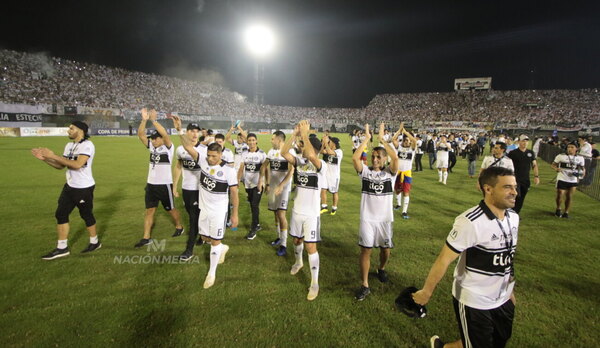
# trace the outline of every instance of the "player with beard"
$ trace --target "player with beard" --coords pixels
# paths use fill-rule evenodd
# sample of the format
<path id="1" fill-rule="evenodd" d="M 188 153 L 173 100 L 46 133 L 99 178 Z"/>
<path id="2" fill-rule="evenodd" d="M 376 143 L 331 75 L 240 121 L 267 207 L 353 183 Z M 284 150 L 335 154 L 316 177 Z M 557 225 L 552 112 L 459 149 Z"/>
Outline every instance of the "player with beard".
<path id="1" fill-rule="evenodd" d="M 382 123 L 379 128 L 378 138 L 384 147 L 376 147 L 371 150 L 372 167 L 365 166 L 360 157 L 361 150 L 368 145 L 370 138 L 369 126 L 365 124 L 366 138 L 352 157 L 353 165 L 362 181 L 362 190 L 360 208 L 359 244 L 361 251 L 359 262 L 362 285 L 356 293 L 356 300 L 363 301 L 370 292 L 368 278 L 370 266 L 370 259 L 372 248 L 380 248 L 380 263 L 377 272 L 378 279 L 383 283 L 389 281 L 385 268 L 390 256 L 390 252 L 393 247 L 393 190 L 392 185 L 399 169 L 398 164 L 398 157 L 395 150 L 383 139 L 385 125 Z M 389 155 L 391 162 L 389 166 L 384 166 Z"/>
<path id="2" fill-rule="evenodd" d="M 95 218 L 93 214 L 93 194 L 95 187 L 95 183 L 92 173 L 92 165 L 95 154 L 95 147 L 89 139 L 87 124 L 81 121 L 73 121 L 69 127 L 67 133 L 71 141 L 65 146 L 62 157 L 55 154 L 49 148 L 35 148 L 31 150 L 32 155 L 52 167 L 61 170 L 67 167 L 66 176 L 67 183 L 63 187 L 55 214 L 58 239 L 57 246 L 53 251 L 43 256 L 43 260 L 50 260 L 70 255 L 68 246 L 69 222 L 69 214 L 77 207 L 81 217 L 84 221 L 90 237 L 90 243 L 81 253 L 91 252 L 100 248 L 101 244 L 97 235 Z"/>
<path id="3" fill-rule="evenodd" d="M 258 146 L 257 138 L 254 133 L 249 133 L 246 138 L 249 150 L 242 153 L 242 161 L 238 173 L 238 182 L 243 178 L 242 182 L 244 183 L 247 195 L 247 199 L 250 204 L 252 218 L 251 227 L 245 238 L 252 241 L 256 236 L 257 232 L 261 230 L 259 217 L 260 213 L 259 209 L 264 185 L 265 166 L 263 166 L 267 156 Z"/>
<path id="4" fill-rule="evenodd" d="M 174 149 L 171 139 L 165 129 L 157 120 L 157 112 L 153 109 L 148 111 L 145 107 L 141 110 L 142 120 L 138 129 L 138 136 L 140 140 L 150 152 L 150 159 L 145 198 L 146 206 L 144 222 L 144 233 L 143 238 L 135 245 L 136 249 L 146 245 L 152 244 L 151 233 L 154 222 L 154 215 L 160 201 L 167 212 L 168 211 L 174 223 L 176 229 L 173 237 L 179 236 L 185 231 L 180 220 L 180 215 L 174 204 L 173 195 L 173 183 L 171 167 Z M 145 126 L 149 119 L 156 129 L 150 136 L 146 136 Z"/>
<path id="5" fill-rule="evenodd" d="M 299 150 L 295 156 L 290 151 L 294 137 L 288 138 L 282 148 L 282 155 L 295 169 L 295 179 L 297 192 L 292 211 L 290 226 L 290 234 L 293 238 L 295 247 L 295 262 L 290 271 L 292 275 L 297 274 L 303 266 L 303 251 L 306 245 L 311 275 L 311 285 L 306 299 L 312 302 L 318 295 L 319 291 L 318 274 L 319 276 L 320 259 L 316 244 L 320 241 L 320 212 L 319 208 L 320 192 L 319 173 L 326 169 L 326 163 L 317 157 L 315 149 L 321 149 L 320 141 L 315 137 L 309 137 L 310 123 L 304 119 L 295 127 L 294 136 L 300 136 L 301 139 L 297 145 Z"/>

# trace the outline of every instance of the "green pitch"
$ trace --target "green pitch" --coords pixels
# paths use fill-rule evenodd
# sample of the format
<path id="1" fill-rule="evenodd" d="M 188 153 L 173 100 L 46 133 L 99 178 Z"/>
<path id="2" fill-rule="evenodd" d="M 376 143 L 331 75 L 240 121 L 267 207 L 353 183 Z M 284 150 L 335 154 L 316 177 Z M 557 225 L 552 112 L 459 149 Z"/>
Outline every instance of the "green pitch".
<path id="1" fill-rule="evenodd" d="M 437 182 L 437 173 L 429 169 L 424 155 L 425 172 L 415 172 L 408 220 L 403 220 L 396 211 L 394 249 L 387 269 L 392 282 L 385 284 L 371 278 L 372 293 L 363 303 L 354 301 L 354 293 L 359 284 L 357 233 L 359 218 L 360 182 L 352 167 L 349 136 L 341 134 L 343 159 L 339 209 L 336 216 L 322 215 L 320 295 L 313 303 L 305 300 L 311 276 L 307 266 L 296 277 L 289 274 L 294 256 L 278 257 L 269 242 L 275 238 L 273 214 L 266 209 L 266 198 L 261 204 L 261 231 L 253 242 L 243 239 L 250 225 L 250 212 L 243 188 L 240 193 L 240 227 L 237 232 L 227 231 L 225 242 L 231 246 L 226 262 L 218 267 L 215 286 L 207 290 L 201 289 L 208 267 L 208 246 L 197 247 L 192 264 L 166 263 L 184 250 L 186 237 L 171 238 L 174 228 L 165 211 L 159 210 L 152 236 L 162 243 L 156 249 L 132 248 L 142 236 L 148 153 L 136 137 L 93 137 L 97 152 L 92 169 L 96 180 L 95 213 L 103 248 L 86 256 L 79 253 L 88 243 L 88 235 L 76 210 L 71 214 L 70 257 L 44 262 L 40 257 L 56 246 L 54 211 L 66 175 L 52 168 L 31 156 L 28 149 L 43 145 L 60 154 L 68 138 L 0 138 L 0 227 L 1 268 L 0 277 L 0 330 L 3 346 L 256 346 L 287 347 L 291 346 L 426 347 L 433 333 L 449 341 L 459 337 L 451 302 L 452 265 L 429 304 L 427 318 L 413 321 L 394 309 L 394 299 L 405 286 L 421 286 L 457 215 L 481 200 L 473 180 L 466 175 L 466 161 L 460 158 L 445 187 Z M 516 291 L 517 305 L 513 336 L 509 343 L 511 347 L 588 346 L 599 344 L 600 276 L 596 262 L 600 261 L 599 203 L 580 193 L 575 194 L 571 220 L 554 218 L 554 173 L 546 162 L 540 162 L 541 185 L 531 188 L 523 209 L 516 262 L 517 282 Z M 260 147 L 268 151 L 270 136 L 260 136 Z M 372 259 L 372 270 L 377 264 L 376 252 Z M 184 213 L 180 198 L 176 206 Z"/>

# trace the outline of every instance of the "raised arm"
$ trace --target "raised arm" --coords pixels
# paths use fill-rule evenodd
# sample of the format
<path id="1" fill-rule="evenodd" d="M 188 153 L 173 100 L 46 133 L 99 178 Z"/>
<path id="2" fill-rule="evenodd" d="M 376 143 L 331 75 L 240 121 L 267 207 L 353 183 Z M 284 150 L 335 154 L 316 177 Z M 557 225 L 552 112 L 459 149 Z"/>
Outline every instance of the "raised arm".
<path id="1" fill-rule="evenodd" d="M 234 128 L 233 124 L 225 135 L 225 142 L 227 143 L 231 143 L 229 144 L 234 145 L 233 142 L 232 138 L 231 140 L 232 133 L 234 129 Z"/>
<path id="2" fill-rule="evenodd" d="M 389 144 L 383 140 L 384 134 L 385 124 L 381 123 L 379 128 L 379 132 L 378 136 L 379 142 L 383 144 L 385 150 L 386 150 L 387 154 L 390 159 L 390 164 L 389 168 L 392 173 L 397 173 L 399 165 L 399 161 L 398 156 L 396 150 L 392 148 Z"/>
<path id="3" fill-rule="evenodd" d="M 148 147 L 148 139 L 146 135 L 146 124 L 149 118 L 149 116 L 148 112 L 146 108 L 141 109 L 141 115 L 142 119 L 138 128 L 138 137 L 145 147 Z"/>
<path id="4" fill-rule="evenodd" d="M 149 118 L 159 134 L 162 136 L 165 145 L 170 149 L 173 145 L 169 135 L 166 130 L 157 120 L 157 113 L 155 109 L 153 109 L 149 111 Z"/>
<path id="5" fill-rule="evenodd" d="M 365 137 L 363 141 L 358 147 L 355 151 L 352 157 L 353 166 L 358 173 L 362 172 L 363 168 L 363 163 L 361 160 L 361 156 L 364 151 L 366 148 L 370 140 L 371 136 L 369 129 L 369 125 L 367 123 L 365 126 Z"/>
<path id="6" fill-rule="evenodd" d="M 304 143 L 304 154 L 309 161 L 319 170 L 321 169 L 322 165 L 321 160 L 317 156 L 315 150 L 312 145 L 310 141 L 309 136 L 310 125 L 307 119 L 299 122 L 299 128 L 303 143 Z"/>
<path id="7" fill-rule="evenodd" d="M 242 136 L 242 141 L 245 142 L 246 142 L 247 136 L 247 131 L 246 131 L 241 128 L 241 124 L 240 126 L 239 124 L 237 128 Z"/>
<path id="8" fill-rule="evenodd" d="M 399 147 L 399 143 L 398 138 L 403 132 L 404 128 L 404 124 L 405 123 L 401 122 L 400 126 L 397 132 L 393 134 L 392 140 L 394 147 L 397 148 Z"/>
<path id="9" fill-rule="evenodd" d="M 412 149 L 416 149 L 417 141 L 417 139 L 409 132 L 404 128 L 402 128 L 402 131 L 403 135 L 409 138 L 411 142 L 411 147 Z"/>
<path id="10" fill-rule="evenodd" d="M 289 152 L 292 147 L 292 144 L 296 135 L 298 132 L 298 127 L 296 126 L 292 135 L 293 136 L 288 137 L 282 147 L 281 152 L 282 157 L 284 157 L 293 167 L 296 164 L 295 157 Z"/>

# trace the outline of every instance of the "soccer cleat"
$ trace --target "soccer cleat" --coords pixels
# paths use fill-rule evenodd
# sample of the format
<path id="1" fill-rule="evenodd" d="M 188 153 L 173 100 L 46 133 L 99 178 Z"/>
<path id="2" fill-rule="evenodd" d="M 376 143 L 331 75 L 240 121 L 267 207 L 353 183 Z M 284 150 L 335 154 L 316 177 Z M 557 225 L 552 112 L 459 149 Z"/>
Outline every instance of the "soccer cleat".
<path id="1" fill-rule="evenodd" d="M 377 271 L 377 278 L 378 278 L 380 282 L 385 283 L 389 281 L 389 278 L 385 270 L 379 269 Z"/>
<path id="2" fill-rule="evenodd" d="M 230 246 L 223 244 L 223 249 L 222 249 L 218 264 L 223 264 L 225 260 L 226 253 L 228 252 Z"/>
<path id="3" fill-rule="evenodd" d="M 284 246 L 280 246 L 276 253 L 279 256 L 286 256 L 287 254 L 287 248 Z"/>
<path id="4" fill-rule="evenodd" d="M 153 240 L 151 239 L 141 239 L 136 245 L 135 243 L 135 248 L 140 248 L 144 246 L 149 245 L 153 243 Z"/>
<path id="5" fill-rule="evenodd" d="M 319 291 L 319 286 L 316 284 L 309 286 L 309 291 L 307 295 L 307 300 L 311 301 L 315 299 L 318 295 Z"/>
<path id="6" fill-rule="evenodd" d="M 409 219 L 409 217 L 407 213 L 405 212 L 402 213 L 402 218 L 405 219 Z"/>
<path id="7" fill-rule="evenodd" d="M 400 205 L 396 205 L 394 208 L 394 210 L 398 210 L 402 207 Z"/>
<path id="8" fill-rule="evenodd" d="M 255 229 L 251 229 L 248 233 L 245 238 L 249 240 L 251 240 L 255 239 L 256 235 L 256 233 Z"/>
<path id="9" fill-rule="evenodd" d="M 202 288 L 207 289 L 213 286 L 215 281 L 215 277 L 210 275 L 207 275 L 206 279 L 205 277 L 205 281 Z"/>
<path id="10" fill-rule="evenodd" d="M 291 269 L 290 272 L 291 275 L 294 275 L 298 273 L 303 266 L 303 264 L 294 264 Z"/>
<path id="11" fill-rule="evenodd" d="M 183 226 L 182 228 L 176 228 L 174 234 L 173 233 L 172 237 L 177 237 L 182 235 L 184 231 L 184 230 Z"/>
<path id="12" fill-rule="evenodd" d="M 328 212 L 329 211 L 328 208 L 324 207 L 326 208 L 322 208 L 320 211 L 320 214 L 323 214 Z"/>
<path id="13" fill-rule="evenodd" d="M 279 246 L 281 244 L 281 240 L 282 239 L 278 238 L 274 240 L 269 244 L 272 246 Z"/>
<path id="14" fill-rule="evenodd" d="M 193 252 L 188 250 L 185 251 L 179 257 L 180 261 L 182 261 L 186 262 L 193 258 Z"/>
<path id="15" fill-rule="evenodd" d="M 363 287 L 362 285 L 358 291 L 357 291 L 355 296 L 356 300 L 361 301 L 365 299 L 370 293 L 370 288 L 366 287 L 363 284 Z"/>
<path id="16" fill-rule="evenodd" d="M 443 347 L 445 343 L 441 341 L 441 339 L 436 335 L 435 335 L 430 338 L 430 347 L 433 348 L 443 348 Z"/>
<path id="17" fill-rule="evenodd" d="M 336 215 L 337 209 L 332 209 L 331 213 L 329 214 L 333 216 Z"/>
<path id="18" fill-rule="evenodd" d="M 558 208 L 555 212 L 555 216 L 560 217 L 561 217 L 561 210 L 559 209 Z"/>
<path id="19" fill-rule="evenodd" d="M 567 212 L 564 213 L 560 216 L 563 218 L 569 218 L 569 216 Z"/>
<path id="20" fill-rule="evenodd" d="M 93 244 L 93 243 L 88 244 L 88 246 L 80 253 L 86 253 L 91 252 L 95 250 L 100 249 L 102 245 L 99 241 L 98 243 Z"/>
<path id="21" fill-rule="evenodd" d="M 68 256 L 70 253 L 68 247 L 62 249 L 56 248 L 51 252 L 43 256 L 42 257 L 43 260 L 51 260 L 62 257 Z"/>

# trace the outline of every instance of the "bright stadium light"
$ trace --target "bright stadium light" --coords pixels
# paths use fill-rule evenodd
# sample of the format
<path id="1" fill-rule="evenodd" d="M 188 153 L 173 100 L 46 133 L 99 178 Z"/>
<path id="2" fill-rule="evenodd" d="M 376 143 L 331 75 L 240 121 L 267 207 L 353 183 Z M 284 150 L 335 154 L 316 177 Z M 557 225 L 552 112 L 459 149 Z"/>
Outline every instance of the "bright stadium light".
<path id="1" fill-rule="evenodd" d="M 255 58 L 259 59 L 264 58 L 274 51 L 276 40 L 274 33 L 269 27 L 263 24 L 254 24 L 247 28 L 244 33 L 244 40 L 248 49 Z"/>

